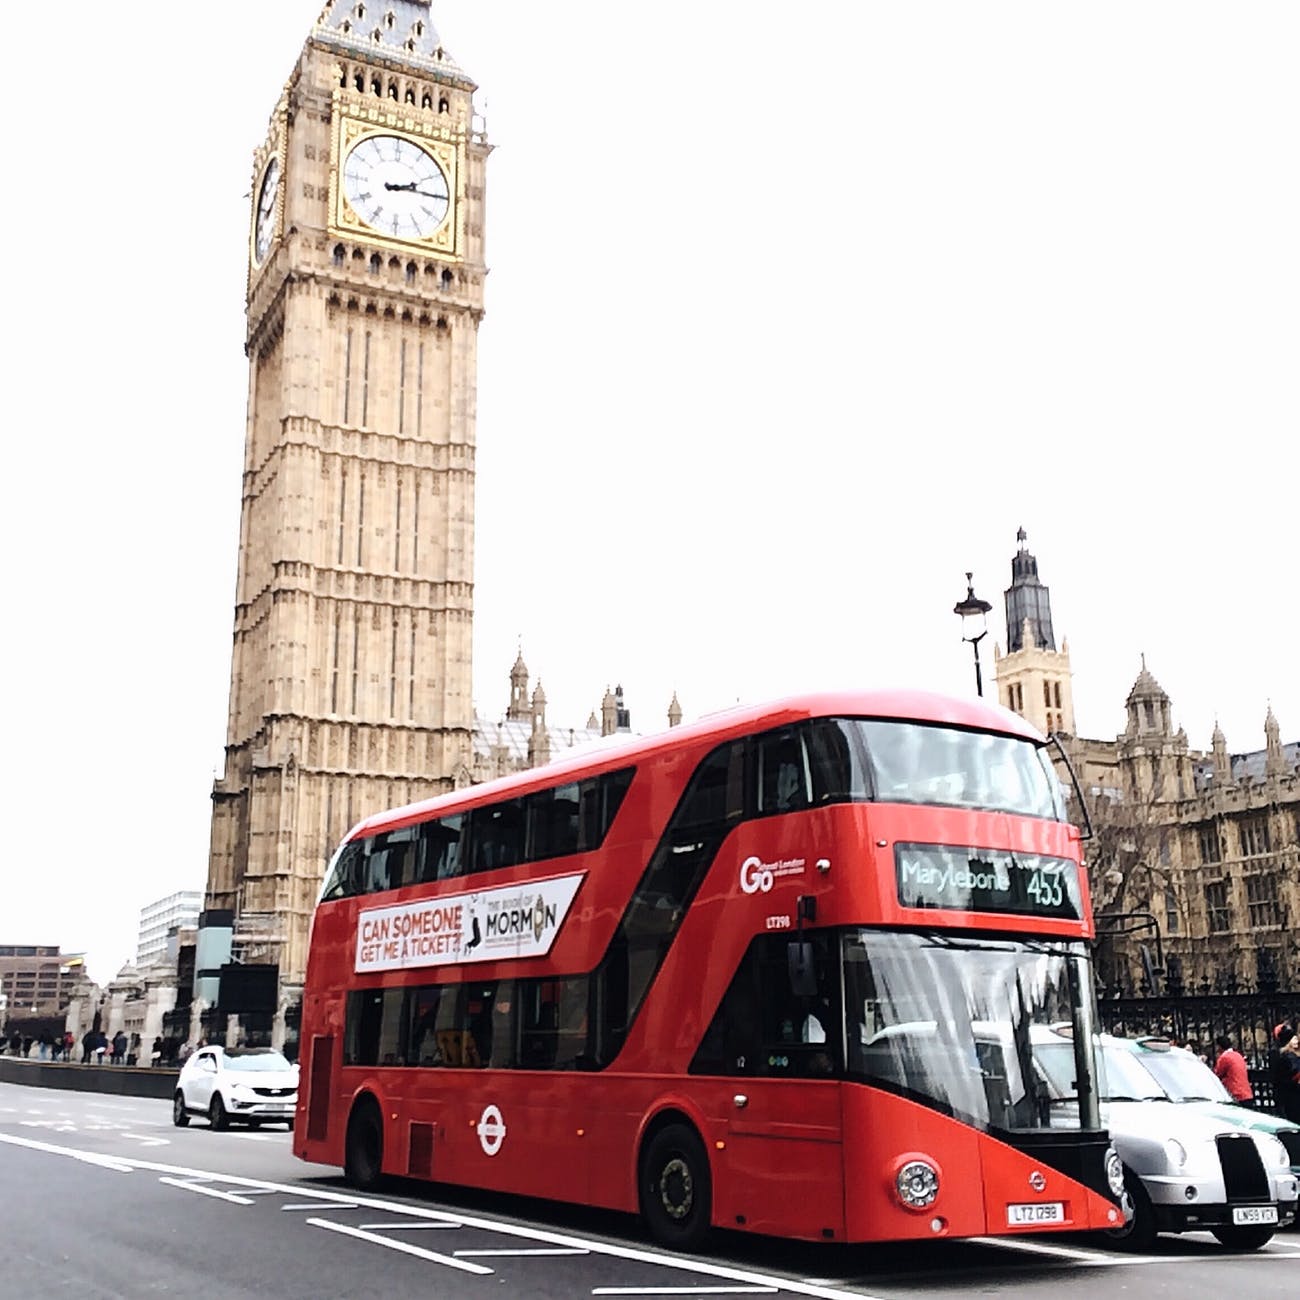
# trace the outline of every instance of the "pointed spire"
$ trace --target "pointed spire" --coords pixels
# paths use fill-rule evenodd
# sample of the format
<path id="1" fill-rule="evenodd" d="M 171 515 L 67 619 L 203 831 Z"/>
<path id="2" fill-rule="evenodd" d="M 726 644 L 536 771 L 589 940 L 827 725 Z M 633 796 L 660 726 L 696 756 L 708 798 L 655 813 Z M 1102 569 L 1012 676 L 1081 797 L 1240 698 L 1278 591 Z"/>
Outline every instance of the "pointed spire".
<path id="1" fill-rule="evenodd" d="M 682 709 L 676 691 L 674 691 L 668 710 L 668 721 L 670 729 L 681 724 L 682 717 Z"/>
<path id="2" fill-rule="evenodd" d="M 521 639 L 516 660 L 510 674 L 511 690 L 507 720 L 521 720 L 527 717 L 529 713 L 528 687 L 529 673 L 522 655 L 522 644 Z"/>

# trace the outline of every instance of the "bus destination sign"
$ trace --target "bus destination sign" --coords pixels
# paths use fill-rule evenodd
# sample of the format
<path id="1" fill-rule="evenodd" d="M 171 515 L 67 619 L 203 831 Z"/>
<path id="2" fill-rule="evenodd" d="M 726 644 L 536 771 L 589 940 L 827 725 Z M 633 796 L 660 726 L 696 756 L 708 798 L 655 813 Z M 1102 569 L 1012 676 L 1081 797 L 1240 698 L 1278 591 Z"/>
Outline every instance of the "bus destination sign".
<path id="1" fill-rule="evenodd" d="M 1081 920 L 1083 916 L 1078 865 L 1069 859 L 997 849 L 901 843 L 894 846 L 899 904 L 905 907 L 1025 915 Z"/>
<path id="2" fill-rule="evenodd" d="M 549 952 L 585 874 L 580 873 L 465 893 L 436 896 L 388 907 L 360 911 L 358 918 L 354 969 L 358 973 L 540 956 Z"/>

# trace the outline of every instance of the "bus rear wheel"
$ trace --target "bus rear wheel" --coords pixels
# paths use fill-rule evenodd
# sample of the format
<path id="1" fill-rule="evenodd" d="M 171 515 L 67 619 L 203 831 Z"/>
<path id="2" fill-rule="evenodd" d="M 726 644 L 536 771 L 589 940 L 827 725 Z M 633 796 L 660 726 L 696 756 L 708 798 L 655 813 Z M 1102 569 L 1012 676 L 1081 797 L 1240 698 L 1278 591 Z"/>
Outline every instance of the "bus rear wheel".
<path id="1" fill-rule="evenodd" d="M 688 1250 L 699 1248 L 709 1233 L 711 1216 L 711 1174 L 704 1145 L 693 1129 L 683 1124 L 670 1124 L 658 1131 L 647 1145 L 641 1161 L 639 1196 L 641 1213 L 653 1237 L 664 1246 Z"/>
<path id="2" fill-rule="evenodd" d="M 373 1190 L 381 1180 L 383 1152 L 382 1119 L 377 1105 L 372 1098 L 365 1098 L 356 1105 L 349 1119 L 345 1143 L 345 1177 L 352 1186 L 364 1191 Z"/>

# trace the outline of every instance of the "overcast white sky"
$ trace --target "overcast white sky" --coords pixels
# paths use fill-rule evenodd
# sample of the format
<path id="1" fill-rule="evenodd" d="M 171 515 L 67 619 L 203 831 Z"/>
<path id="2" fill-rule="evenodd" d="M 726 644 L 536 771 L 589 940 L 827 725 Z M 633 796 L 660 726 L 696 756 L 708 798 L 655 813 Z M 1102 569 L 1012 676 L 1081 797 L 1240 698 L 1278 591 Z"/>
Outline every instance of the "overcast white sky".
<path id="1" fill-rule="evenodd" d="M 1069 638 L 1079 730 L 1114 736 L 1143 651 L 1195 747 L 1207 749 L 1216 716 L 1236 752 L 1260 747 L 1270 699 L 1286 740 L 1300 738 L 1296 482 L 1300 181 L 1297 164 L 1299 6 L 1287 3 L 837 3 L 434 0 L 444 45 L 476 79 L 490 134 L 487 317 L 480 336 L 475 694 L 482 713 L 502 713 L 518 639 L 555 722 L 582 725 L 608 685 L 623 684 L 636 730 L 658 730 L 675 689 L 688 718 L 732 702 L 825 685 L 900 684 L 972 691 L 971 657 L 952 609 L 972 568 L 977 592 L 995 604 L 985 676 L 1021 524 L 1051 589 L 1057 635 Z M 319 8 L 318 0 L 124 6 L 79 0 L 27 28 L 28 54 L 9 62 L 12 143 L 3 228 L 8 254 L 6 541 L 10 702 L 3 807 L 20 852 L 0 881 L 0 942 L 50 942 L 86 952 L 100 981 L 133 955 L 139 909 L 162 893 L 205 883 L 212 781 L 224 746 L 246 389 L 242 341 L 251 154 Z"/>

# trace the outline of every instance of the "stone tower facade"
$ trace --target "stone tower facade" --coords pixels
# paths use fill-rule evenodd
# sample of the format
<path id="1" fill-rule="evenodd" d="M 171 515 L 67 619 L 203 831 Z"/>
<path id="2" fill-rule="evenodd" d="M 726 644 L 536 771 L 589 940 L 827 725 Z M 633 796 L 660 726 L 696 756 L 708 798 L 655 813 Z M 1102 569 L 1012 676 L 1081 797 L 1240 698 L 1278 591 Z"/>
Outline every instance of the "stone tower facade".
<path id="1" fill-rule="evenodd" d="M 486 136 L 473 110 L 474 84 L 442 48 L 428 0 L 334 0 L 321 11 L 279 100 L 253 164 L 247 300 L 248 407 L 225 771 L 215 785 L 206 908 L 233 915 L 235 953 L 247 962 L 278 964 L 282 1002 L 303 980 L 312 910 L 329 854 L 363 813 L 440 793 L 469 781 L 473 762 L 471 677 L 477 329 L 483 314 Z"/>
<path id="2" fill-rule="evenodd" d="M 1057 650 L 1052 624 L 1049 588 L 1039 581 L 1037 559 L 1027 550 L 1027 536 L 1023 528 L 1017 533 L 1018 551 L 1012 562 L 1012 585 L 1004 593 L 1008 648 L 1005 654 L 996 643 L 994 649 L 995 676 L 999 701 L 1045 733 L 1076 734 L 1068 641 Z"/>

